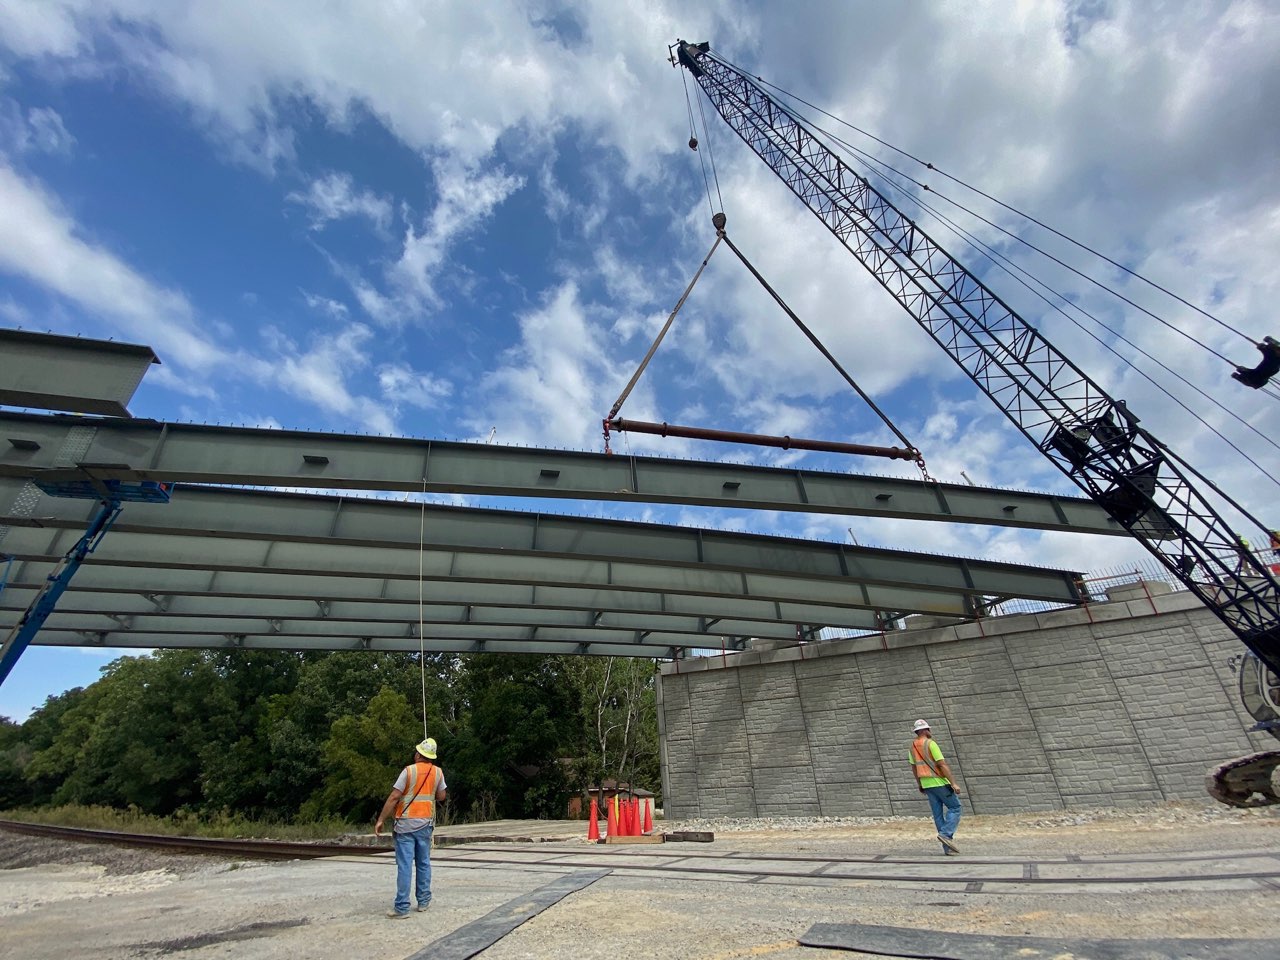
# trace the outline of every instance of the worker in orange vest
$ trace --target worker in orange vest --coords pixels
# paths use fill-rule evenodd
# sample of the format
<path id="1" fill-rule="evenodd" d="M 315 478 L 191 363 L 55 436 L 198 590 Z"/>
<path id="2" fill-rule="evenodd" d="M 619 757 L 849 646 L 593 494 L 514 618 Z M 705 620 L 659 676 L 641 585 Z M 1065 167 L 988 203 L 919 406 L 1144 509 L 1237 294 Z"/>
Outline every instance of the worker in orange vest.
<path id="1" fill-rule="evenodd" d="M 959 848 L 954 839 L 954 834 L 960 820 L 962 810 L 958 789 L 953 782 L 952 773 L 937 743 L 933 740 L 929 724 L 921 718 L 915 722 L 913 729 L 915 737 L 910 749 L 910 760 L 920 791 L 927 796 L 937 830 L 937 836 L 946 855 L 958 854 Z"/>
<path id="2" fill-rule="evenodd" d="M 432 899 L 430 853 L 437 803 L 446 799 L 447 794 L 444 774 L 434 762 L 437 757 L 437 744 L 433 738 L 427 738 L 416 746 L 413 762 L 402 770 L 375 823 L 375 836 L 380 836 L 385 819 L 395 811 L 393 831 L 397 869 L 396 897 L 388 918 L 399 919 L 408 917 L 410 879 L 416 866 L 416 899 L 418 912 L 426 911 Z"/>

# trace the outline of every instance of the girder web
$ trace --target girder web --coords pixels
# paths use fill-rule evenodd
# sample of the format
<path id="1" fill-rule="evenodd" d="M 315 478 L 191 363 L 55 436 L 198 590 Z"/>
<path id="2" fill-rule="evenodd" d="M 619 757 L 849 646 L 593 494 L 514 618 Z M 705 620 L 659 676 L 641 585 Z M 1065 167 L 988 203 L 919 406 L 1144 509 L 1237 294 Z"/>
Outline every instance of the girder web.
<path id="1" fill-rule="evenodd" d="M 1017 314 L 1013 309 L 831 150 L 797 118 L 744 75 L 700 46 L 681 43 L 680 62 L 688 67 L 720 115 L 1011 420 L 1024 435 L 1188 585 L 1235 633 L 1274 669 L 1280 670 L 1280 585 L 1256 558 L 1240 549 L 1239 538 L 1122 403 L 1115 400 Z"/>

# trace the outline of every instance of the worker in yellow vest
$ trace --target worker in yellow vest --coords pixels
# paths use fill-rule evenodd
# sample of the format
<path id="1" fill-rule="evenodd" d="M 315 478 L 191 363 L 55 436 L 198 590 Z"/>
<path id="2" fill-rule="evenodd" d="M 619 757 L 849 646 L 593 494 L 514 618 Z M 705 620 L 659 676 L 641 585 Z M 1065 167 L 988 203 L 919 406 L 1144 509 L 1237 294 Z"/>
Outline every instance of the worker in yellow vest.
<path id="1" fill-rule="evenodd" d="M 920 789 L 928 798 L 937 831 L 937 839 L 942 843 L 944 855 L 958 855 L 959 847 L 953 838 L 960 819 L 962 810 L 958 789 L 953 782 L 952 773 L 938 744 L 933 740 L 929 724 L 921 718 L 915 722 L 913 729 L 915 737 L 910 749 L 910 761 Z"/>
<path id="2" fill-rule="evenodd" d="M 436 764 L 437 744 L 433 738 L 427 738 L 416 746 L 413 762 L 402 770 L 375 823 L 375 836 L 380 836 L 386 818 L 395 812 L 393 831 L 397 869 L 396 894 L 392 910 L 386 915 L 391 919 L 408 918 L 410 880 L 416 866 L 416 910 L 421 913 L 428 908 L 432 898 L 430 854 L 437 803 L 446 799 L 447 794 L 444 774 Z"/>

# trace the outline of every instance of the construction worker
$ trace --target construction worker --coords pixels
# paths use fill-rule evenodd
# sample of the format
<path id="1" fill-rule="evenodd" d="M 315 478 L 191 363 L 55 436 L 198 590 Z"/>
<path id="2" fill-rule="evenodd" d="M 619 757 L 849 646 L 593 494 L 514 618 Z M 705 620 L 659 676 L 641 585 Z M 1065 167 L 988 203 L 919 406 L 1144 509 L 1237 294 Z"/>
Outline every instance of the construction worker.
<path id="1" fill-rule="evenodd" d="M 408 917 L 410 879 L 416 867 L 416 908 L 419 913 L 428 909 L 432 897 L 430 854 L 437 803 L 446 799 L 447 792 L 444 774 L 434 762 L 437 757 L 437 744 L 433 738 L 427 738 L 415 747 L 413 762 L 402 770 L 375 823 L 375 836 L 380 836 L 384 822 L 395 810 L 394 835 L 397 871 L 396 897 L 388 918 L 399 919 Z"/>
<path id="2" fill-rule="evenodd" d="M 909 758 L 921 792 L 928 797 L 938 836 L 945 855 L 957 855 L 960 849 L 953 838 L 960 819 L 962 810 L 958 789 L 953 782 L 952 773 L 937 743 L 933 740 L 928 722 L 922 719 L 915 721 L 913 728 L 915 739 L 911 745 Z"/>

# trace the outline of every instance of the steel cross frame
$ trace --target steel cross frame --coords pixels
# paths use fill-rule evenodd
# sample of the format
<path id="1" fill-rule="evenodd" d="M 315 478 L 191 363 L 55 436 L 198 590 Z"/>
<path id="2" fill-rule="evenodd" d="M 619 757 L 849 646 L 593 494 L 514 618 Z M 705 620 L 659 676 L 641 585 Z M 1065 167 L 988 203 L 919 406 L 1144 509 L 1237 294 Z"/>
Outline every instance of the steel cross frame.
<path id="1" fill-rule="evenodd" d="M 1030 441 L 1176 575 L 1270 667 L 1280 672 L 1280 584 L 1254 555 L 1241 549 L 1240 540 L 1209 502 L 1194 489 L 1182 471 L 1162 453 L 1163 447 L 1120 402 L 1115 400 L 827 146 L 799 120 L 750 79 L 703 48 L 680 41 L 679 61 L 688 68 L 722 117 L 975 382 Z"/>

